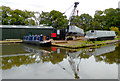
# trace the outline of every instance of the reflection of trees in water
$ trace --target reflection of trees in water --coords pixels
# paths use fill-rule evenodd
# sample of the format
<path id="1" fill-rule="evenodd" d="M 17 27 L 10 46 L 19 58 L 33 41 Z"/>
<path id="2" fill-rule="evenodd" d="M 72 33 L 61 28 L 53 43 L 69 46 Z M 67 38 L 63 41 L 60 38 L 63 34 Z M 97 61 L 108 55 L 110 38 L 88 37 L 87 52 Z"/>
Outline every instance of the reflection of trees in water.
<path id="1" fill-rule="evenodd" d="M 45 51 L 46 52 L 42 51 L 39 51 L 39 54 L 38 51 L 34 50 L 31 50 L 30 48 L 29 52 L 30 50 L 33 54 L 31 55 L 26 55 L 14 56 L 0 57 L 2 60 L 2 68 L 3 70 L 8 69 L 10 69 L 15 66 L 19 67 L 21 65 L 26 65 L 34 63 L 38 63 L 42 62 L 40 63 L 49 62 L 49 61 L 53 64 L 55 64 L 59 62 L 64 61 L 62 60 L 68 56 L 64 53 L 59 54 L 55 53 L 50 54 Z M 36 54 L 33 53 L 34 51 Z"/>
<path id="2" fill-rule="evenodd" d="M 37 58 L 29 58 L 34 56 L 32 55 L 28 56 L 22 55 L 24 56 L 16 56 L 6 57 L 2 57 L 2 68 L 3 70 L 13 68 L 11 67 L 15 66 L 19 67 L 21 65 L 25 65 L 33 63 L 35 63 L 35 59 Z"/>
<path id="3" fill-rule="evenodd" d="M 3 70 L 8 69 L 9 69 L 15 66 L 19 67 L 21 65 L 26 65 L 34 63 L 38 63 L 51 62 L 52 64 L 56 64 L 63 61 L 63 59 L 68 57 L 69 55 L 67 54 L 71 53 L 72 56 L 70 57 L 74 57 L 73 59 L 79 58 L 83 59 L 87 59 L 91 57 L 93 52 L 96 50 L 92 48 L 84 48 L 86 49 L 81 49 L 76 51 L 68 50 L 70 49 L 66 50 L 60 49 L 60 53 L 57 53 L 57 51 L 51 52 L 53 53 L 44 51 L 37 50 L 39 51 L 35 50 L 29 50 L 34 54 L 28 55 L 14 56 L 0 57 L 1 59 L 2 57 L 2 68 Z M 103 61 L 110 64 L 117 63 L 117 65 L 120 61 L 120 60 L 117 59 L 120 58 L 119 52 L 120 52 L 119 48 L 120 50 L 120 47 L 118 46 L 117 46 L 115 51 L 113 52 L 108 53 L 97 56 L 95 56 L 96 62 Z M 74 56 L 77 55 L 78 52 L 78 56 Z"/>
<path id="4" fill-rule="evenodd" d="M 112 64 L 114 63 L 119 64 L 120 62 L 120 43 L 118 43 L 115 49 L 117 49 L 115 51 L 104 54 L 103 55 L 95 56 L 96 62 L 104 61 L 105 63 Z"/>
<path id="5" fill-rule="evenodd" d="M 54 64 L 64 61 L 62 60 L 67 57 L 66 54 L 62 53 L 63 54 L 57 54 L 53 53 L 55 54 L 51 54 L 49 60 L 50 58 L 51 63 Z"/>
<path id="6" fill-rule="evenodd" d="M 15 66 L 19 67 L 21 65 L 25 65 L 34 63 L 38 63 L 43 62 L 41 63 L 48 62 L 50 61 L 52 64 L 55 64 L 63 61 L 64 58 L 68 58 L 67 57 L 66 51 L 67 51 L 68 54 L 70 51 L 70 50 L 62 50 L 61 48 L 60 53 L 59 55 L 57 52 L 51 53 L 51 54 L 45 51 L 41 50 L 29 49 L 29 51 L 28 50 L 28 48 L 25 49 L 25 50 L 29 52 L 34 53 L 31 55 L 26 55 L 14 56 L 0 57 L 1 59 L 2 57 L 2 68 L 3 70 L 8 69 L 9 69 Z M 82 58 L 88 58 L 89 56 L 90 55 L 86 55 L 84 54 L 83 56 L 82 52 L 80 56 Z M 78 55 L 77 59 L 79 57 Z M 74 50 L 73 52 L 75 52 Z"/>
<path id="7" fill-rule="evenodd" d="M 27 52 L 23 49 L 23 44 L 21 44 L 17 43 L 19 44 L 14 43 L 16 44 L 11 44 L 7 45 L 3 44 L 2 47 L 2 55 L 17 54 L 21 54 L 20 53 L 22 54 L 23 53 L 29 53 Z"/>
<path id="8" fill-rule="evenodd" d="M 95 48 L 85 48 L 84 50 L 83 48 L 81 54 L 79 54 L 80 58 L 87 59 L 89 59 L 92 55 L 92 54 L 95 50 Z"/>

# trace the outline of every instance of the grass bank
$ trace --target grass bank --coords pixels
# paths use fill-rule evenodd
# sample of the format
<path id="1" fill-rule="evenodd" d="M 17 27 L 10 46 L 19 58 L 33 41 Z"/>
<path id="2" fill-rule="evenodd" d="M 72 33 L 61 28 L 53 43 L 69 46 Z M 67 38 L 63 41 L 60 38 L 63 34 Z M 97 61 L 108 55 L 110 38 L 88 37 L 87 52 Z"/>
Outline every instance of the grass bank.
<path id="1" fill-rule="evenodd" d="M 91 42 L 93 41 L 89 41 L 83 40 L 85 41 L 80 40 L 76 41 L 69 41 L 66 43 L 52 44 L 54 46 L 62 47 L 66 48 L 70 48 L 75 49 L 88 47 L 95 46 L 95 47 L 104 45 L 112 43 L 114 43 L 118 42 L 120 38 L 116 38 L 115 40 L 107 40 L 101 41 L 97 41 Z"/>

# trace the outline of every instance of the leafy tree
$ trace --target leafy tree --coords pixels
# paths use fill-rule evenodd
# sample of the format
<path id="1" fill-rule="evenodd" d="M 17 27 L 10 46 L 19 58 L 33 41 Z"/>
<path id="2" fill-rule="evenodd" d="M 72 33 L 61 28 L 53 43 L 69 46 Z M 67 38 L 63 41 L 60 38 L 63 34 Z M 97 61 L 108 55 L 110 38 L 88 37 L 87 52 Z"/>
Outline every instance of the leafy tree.
<path id="1" fill-rule="evenodd" d="M 33 20 L 34 14 L 34 12 L 26 11 L 27 10 L 23 11 L 18 9 L 13 10 L 9 7 L 3 6 L 0 7 L 2 11 L 2 24 L 5 25 L 35 25 L 35 21 Z M 30 22 L 29 23 L 29 21 L 30 21 Z"/>
<path id="2" fill-rule="evenodd" d="M 71 21 L 71 25 L 75 25 L 83 29 L 85 30 L 83 31 L 86 31 L 90 29 L 91 27 L 92 17 L 88 14 L 82 14 L 79 16 L 74 16 Z"/>
<path id="3" fill-rule="evenodd" d="M 114 26 L 116 25 L 113 23 L 115 16 L 115 9 L 111 8 L 110 9 L 106 9 L 104 12 L 104 13 L 106 16 L 105 15 L 106 21 L 105 19 L 106 23 L 107 30 L 109 30 L 109 27 Z"/>
<path id="4" fill-rule="evenodd" d="M 96 10 L 95 12 L 94 19 L 93 19 L 96 23 L 97 21 L 97 25 L 99 22 L 99 28 L 96 29 L 104 29 L 105 21 L 105 16 L 103 15 L 103 11 L 99 10 Z"/>
<path id="5" fill-rule="evenodd" d="M 58 11 L 54 10 L 53 10 L 50 12 L 46 12 L 42 11 L 41 15 L 39 12 L 33 12 L 25 10 L 24 11 L 17 9 L 13 10 L 9 7 L 5 6 L 1 6 L 0 9 L 2 12 L 1 16 L 0 17 L 1 21 L 3 25 L 39 25 L 41 24 L 49 26 L 53 26 L 53 27 L 58 29 L 65 28 L 68 26 L 68 22 L 67 17 L 63 15 L 64 14 Z M 100 29 L 98 30 L 110 30 L 111 27 L 118 27 L 120 30 L 120 10 L 119 8 L 113 9 L 114 8 L 111 8 L 107 9 L 103 10 L 105 11 L 97 10 L 95 12 L 94 18 L 93 18 L 88 14 L 82 14 L 79 16 L 73 16 L 71 20 L 71 25 L 75 25 L 83 29 L 84 29 L 84 31 L 92 30 L 96 29 L 96 30 Z"/>
<path id="6" fill-rule="evenodd" d="M 114 25 L 119 28 L 120 31 L 120 9 L 118 8 L 116 8 L 115 12 L 115 16 L 113 22 Z"/>
<path id="7" fill-rule="evenodd" d="M 49 12 L 45 12 L 41 11 L 43 12 L 40 14 L 40 24 L 51 25 L 52 25 L 52 24 L 49 17 Z"/>
<path id="8" fill-rule="evenodd" d="M 64 14 L 58 11 L 53 10 L 49 13 L 50 12 L 42 12 L 41 16 L 40 14 L 41 18 L 40 24 L 44 24 L 49 26 L 53 26 L 53 27 L 58 29 L 65 28 L 67 27 L 68 21 L 66 18 L 68 17 L 62 15 Z"/>
<path id="9" fill-rule="evenodd" d="M 117 9 L 109 8 L 111 9 L 106 9 L 104 12 L 104 13 L 106 16 L 105 15 L 106 21 L 105 19 L 107 29 L 108 29 L 109 31 L 110 27 L 114 26 L 115 28 L 115 26 L 119 28 L 120 26 L 120 9 L 116 8 Z"/>
<path id="10" fill-rule="evenodd" d="M 94 30 L 101 30 L 100 23 L 97 21 L 93 21 L 92 23 L 91 21 L 92 27 L 91 29 Z"/>
<path id="11" fill-rule="evenodd" d="M 115 26 L 119 28 L 120 26 L 120 9 L 116 8 L 117 9 L 110 8 L 108 9 L 103 10 L 105 11 L 98 10 L 96 11 L 94 17 L 94 21 L 97 21 L 99 23 L 102 30 L 109 30 L 111 26 L 112 28 L 112 26 L 115 27 Z"/>
<path id="12" fill-rule="evenodd" d="M 92 26 L 90 25 L 92 21 L 92 17 L 88 14 L 81 14 L 80 17 L 80 22 L 81 20 L 84 26 L 83 27 L 84 31 L 90 30 L 88 29 Z"/>
<path id="13" fill-rule="evenodd" d="M 119 28 L 117 27 L 111 27 L 110 29 L 111 31 L 115 31 L 115 32 L 118 36 L 119 32 Z"/>

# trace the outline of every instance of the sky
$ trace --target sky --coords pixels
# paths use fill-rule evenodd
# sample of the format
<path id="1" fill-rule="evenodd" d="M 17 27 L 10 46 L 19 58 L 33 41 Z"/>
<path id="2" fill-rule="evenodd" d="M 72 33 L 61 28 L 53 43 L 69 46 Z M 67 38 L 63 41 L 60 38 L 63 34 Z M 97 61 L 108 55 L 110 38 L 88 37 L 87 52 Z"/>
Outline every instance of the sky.
<path id="1" fill-rule="evenodd" d="M 91 15 L 93 17 L 95 13 L 96 10 L 102 10 L 102 11 L 109 8 L 118 8 L 118 3 L 120 0 L 0 0 L 0 7 L 1 5 L 8 6 L 12 9 L 18 9 L 23 10 L 36 11 L 41 13 L 41 11 L 48 12 L 50 12 L 52 10 L 56 10 L 62 12 L 62 13 L 65 12 L 65 11 L 67 12 L 64 14 L 68 16 L 66 17 L 69 17 L 72 11 L 73 7 L 72 7 L 71 6 L 75 3 L 73 2 L 79 2 L 79 4 L 77 8 L 78 11 L 79 9 L 79 15 L 85 13 Z M 67 11 L 66 11 L 68 8 L 71 7 L 69 10 Z"/>

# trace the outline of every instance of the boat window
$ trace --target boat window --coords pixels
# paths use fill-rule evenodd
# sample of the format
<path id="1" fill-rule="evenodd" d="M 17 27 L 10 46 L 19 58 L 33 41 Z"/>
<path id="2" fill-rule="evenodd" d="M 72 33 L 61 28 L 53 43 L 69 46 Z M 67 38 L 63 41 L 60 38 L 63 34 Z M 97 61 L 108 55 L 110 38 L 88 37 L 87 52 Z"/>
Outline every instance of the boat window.
<path id="1" fill-rule="evenodd" d="M 91 33 L 94 33 L 94 30 L 91 30 Z"/>
<path id="2" fill-rule="evenodd" d="M 36 40 L 36 37 L 34 37 L 34 40 Z"/>
<path id="3" fill-rule="evenodd" d="M 40 38 L 39 36 L 37 40 L 40 40 Z"/>
<path id="4" fill-rule="evenodd" d="M 28 36 L 26 36 L 26 40 L 28 40 Z"/>
<path id="5" fill-rule="evenodd" d="M 73 34 L 77 34 L 75 31 Z"/>
<path id="6" fill-rule="evenodd" d="M 24 36 L 23 39 L 24 40 L 27 38 Z"/>

